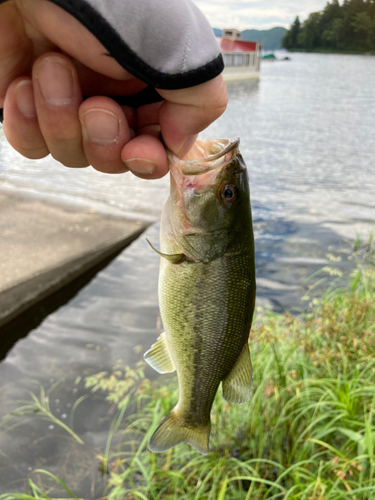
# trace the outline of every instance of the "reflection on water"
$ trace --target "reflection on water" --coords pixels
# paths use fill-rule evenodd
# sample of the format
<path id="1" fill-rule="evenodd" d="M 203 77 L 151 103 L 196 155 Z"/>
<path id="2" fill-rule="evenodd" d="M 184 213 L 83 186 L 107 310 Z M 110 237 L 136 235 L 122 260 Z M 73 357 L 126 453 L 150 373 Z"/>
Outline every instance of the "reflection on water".
<path id="1" fill-rule="evenodd" d="M 41 385 L 47 390 L 52 388 L 48 401 L 53 415 L 72 426 L 85 445 L 80 445 L 56 424 L 35 415 L 27 423 L 6 432 L 0 428 L 0 493 L 12 491 L 24 491 L 24 478 L 36 468 L 45 468 L 60 477 L 79 496 L 87 498 L 99 498 L 103 490 L 103 478 L 97 473 L 98 465 L 97 454 L 103 454 L 111 423 L 115 415 L 101 393 L 90 394 L 84 387 L 84 376 L 110 370 L 120 360 L 131 365 L 142 356 L 134 351 L 137 346 L 142 345 L 141 353 L 147 350 L 161 332 L 158 320 L 157 286 L 159 258 L 146 242 L 146 237 L 153 242 L 158 242 L 159 225 L 155 224 L 104 269 L 67 304 L 46 318 L 43 323 L 16 344 L 0 364 L 0 418 L 21 405 L 17 401 L 30 399 L 29 390 L 39 395 Z M 325 255 L 327 246 L 337 243 L 337 234 L 316 225 L 300 225 L 280 219 L 270 224 L 255 218 L 255 236 L 258 242 L 256 253 L 258 284 L 258 304 L 279 310 L 296 305 L 301 294 L 300 282 L 323 265 L 329 263 Z M 155 378 L 156 372 L 148 368 L 148 375 Z M 62 495 L 63 491 L 54 490 L 54 496 Z M 82 397 L 86 398 L 79 405 L 75 407 Z"/>
<path id="2" fill-rule="evenodd" d="M 97 473 L 98 461 L 95 456 L 98 452 L 103 454 L 110 425 L 114 416 L 102 394 L 91 395 L 79 404 L 75 411 L 75 404 L 89 392 L 84 386 L 84 376 L 111 369 L 120 358 L 126 364 L 131 364 L 140 359 L 141 355 L 134 352 L 134 346 L 142 345 L 144 351 L 155 341 L 157 334 L 158 302 L 157 297 L 158 257 L 142 236 L 83 288 L 75 298 L 45 319 L 42 324 L 14 346 L 0 366 L 1 392 L 0 417 L 19 406 L 15 401 L 30 399 L 29 390 L 39 395 L 39 383 L 46 389 L 58 384 L 48 397 L 53 415 L 74 426 L 74 430 L 86 444 L 81 446 L 57 425 L 37 417 L 32 418 L 28 423 L 5 433 L 0 430 L 0 493 L 12 491 L 24 491 L 24 478 L 34 469 L 40 467 L 46 468 L 61 477 L 79 495 L 92 498 L 99 498 L 103 491 L 103 482 Z M 147 237 L 155 243 L 158 239 L 158 226 L 153 226 L 147 230 Z"/>
<path id="3" fill-rule="evenodd" d="M 240 136 L 242 153 L 250 171 L 253 203 L 267 209 L 265 216 L 278 216 L 320 223 L 358 223 L 359 230 L 363 221 L 373 220 L 375 201 L 374 195 L 375 175 L 373 165 L 375 146 L 372 130 L 375 117 L 375 96 L 372 83 L 375 79 L 375 61 L 374 57 L 342 55 L 293 54 L 292 61 L 263 62 L 260 81 L 232 82 L 228 84 L 230 102 L 226 113 L 204 132 L 202 136 L 229 137 Z M 168 178 L 146 182 L 129 174 L 113 176 L 87 169 L 68 169 L 49 158 L 35 162 L 23 159 L 7 145 L 4 137 L 0 137 L 0 187 L 9 190 L 17 188 L 104 211 L 135 215 L 139 218 L 157 219 L 168 190 Z"/>
<path id="4" fill-rule="evenodd" d="M 231 100 L 227 112 L 203 135 L 215 137 L 241 136 L 241 150 L 249 169 L 255 233 L 258 288 L 258 304 L 281 311 L 285 308 L 300 307 L 301 285 L 308 276 L 329 262 L 326 255 L 331 247 L 337 250 L 347 248 L 344 241 L 373 227 L 375 216 L 375 171 L 373 167 L 375 148 L 372 131 L 375 115 L 375 97 L 372 87 L 375 76 L 375 58 L 356 56 L 293 54 L 291 62 L 263 63 L 261 81 L 232 83 L 227 86 Z M 66 481 L 79 497 L 98 498 L 102 493 L 104 483 L 98 473 L 95 452 L 103 452 L 112 416 L 102 395 L 97 392 L 81 402 L 73 416 L 72 409 L 81 396 L 87 395 L 83 380 L 85 375 L 111 369 L 118 359 L 130 364 L 140 358 L 133 348 L 141 344 L 145 351 L 158 336 L 157 274 L 159 257 L 146 244 L 145 237 L 157 243 L 159 226 L 155 224 L 88 284 L 67 304 L 49 316 L 25 338 L 19 341 L 0 364 L 0 417 L 19 405 L 13 401 L 28 398 L 28 390 L 38 391 L 40 383 L 47 389 L 60 380 L 49 396 L 51 411 L 65 422 L 73 421 L 74 429 L 85 442 L 84 446 L 69 438 L 61 428 L 34 416 L 27 424 L 6 432 L 0 428 L 0 493 L 24 490 L 25 477 L 38 467 L 47 468 Z M 146 182 L 131 176 L 109 176 L 91 170 L 68 170 L 47 159 L 34 163 L 22 159 L 0 139 L 0 180 L 4 190 L 18 189 L 88 206 L 96 209 L 157 219 L 168 190 L 168 178 Z M 348 269 L 348 262 L 344 260 L 340 266 Z"/>
<path id="5" fill-rule="evenodd" d="M 292 61 L 263 63 L 260 86 L 250 85 L 248 94 L 245 84 L 233 84 L 228 88 L 231 99 L 230 118 L 222 117 L 209 130 L 213 134 L 233 135 L 234 129 L 241 138 L 241 149 L 250 171 L 253 202 L 269 208 L 272 214 L 295 219 L 322 223 L 358 223 L 358 230 L 363 221 L 373 221 L 375 202 L 374 194 L 375 176 L 373 165 L 375 142 L 370 130 L 375 117 L 375 97 L 366 78 L 375 78 L 375 59 L 366 57 L 307 54 L 293 54 Z"/>

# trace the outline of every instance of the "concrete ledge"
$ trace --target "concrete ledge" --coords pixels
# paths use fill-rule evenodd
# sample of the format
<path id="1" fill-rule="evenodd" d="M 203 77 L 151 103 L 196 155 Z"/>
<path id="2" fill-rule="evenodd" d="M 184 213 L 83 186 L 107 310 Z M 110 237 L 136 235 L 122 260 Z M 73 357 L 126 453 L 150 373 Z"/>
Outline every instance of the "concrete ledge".
<path id="1" fill-rule="evenodd" d="M 144 231 L 148 225 L 142 222 L 104 216 L 91 211 L 83 212 L 71 211 L 59 206 L 50 205 L 34 200 L 27 200 L 0 194 L 0 327 L 12 320 L 37 303 L 66 285 L 88 270 L 126 247 Z M 79 231 L 76 227 L 84 229 Z"/>
<path id="2" fill-rule="evenodd" d="M 246 80 L 256 80 L 260 79 L 260 75 L 258 71 L 258 73 L 226 73 L 224 69 L 224 71 L 222 74 L 223 78 L 225 82 L 239 81 Z"/>

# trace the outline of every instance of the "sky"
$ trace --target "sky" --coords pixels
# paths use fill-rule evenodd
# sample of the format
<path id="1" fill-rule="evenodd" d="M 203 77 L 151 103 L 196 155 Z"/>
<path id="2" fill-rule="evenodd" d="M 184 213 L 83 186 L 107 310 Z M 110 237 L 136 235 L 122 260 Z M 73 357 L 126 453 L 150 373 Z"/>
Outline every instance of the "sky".
<path id="1" fill-rule="evenodd" d="M 248 29 L 269 29 L 276 26 L 281 26 L 288 28 L 298 14 L 301 21 L 305 20 L 311 12 L 321 11 L 325 6 L 328 0 L 193 0 L 194 2 L 206 16 L 212 27 L 221 28 L 236 28 L 241 30 Z"/>

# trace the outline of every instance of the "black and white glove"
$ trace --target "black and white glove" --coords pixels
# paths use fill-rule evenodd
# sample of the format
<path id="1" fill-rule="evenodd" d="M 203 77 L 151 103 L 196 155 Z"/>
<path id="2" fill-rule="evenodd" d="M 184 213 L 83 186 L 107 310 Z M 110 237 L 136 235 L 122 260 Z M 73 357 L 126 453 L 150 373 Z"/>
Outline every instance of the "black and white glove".
<path id="1" fill-rule="evenodd" d="M 197 85 L 213 78 L 223 71 L 223 63 L 219 47 L 209 23 L 191 0 L 49 0 L 71 14 L 96 37 L 119 64 L 133 75 L 154 88 L 169 89 L 185 88 Z"/>
<path id="2" fill-rule="evenodd" d="M 199 133 L 223 113 L 227 103 L 226 89 L 220 74 L 223 69 L 223 62 L 219 47 L 209 23 L 191 0 L 0 0 L 0 109 L 4 108 L 3 131 L 10 145 L 26 158 L 37 159 L 50 154 L 62 164 L 71 167 L 83 167 L 89 165 L 103 172 L 118 173 L 130 170 L 136 175 L 149 179 L 162 177 L 169 169 L 164 145 L 181 158 L 189 151 Z"/>

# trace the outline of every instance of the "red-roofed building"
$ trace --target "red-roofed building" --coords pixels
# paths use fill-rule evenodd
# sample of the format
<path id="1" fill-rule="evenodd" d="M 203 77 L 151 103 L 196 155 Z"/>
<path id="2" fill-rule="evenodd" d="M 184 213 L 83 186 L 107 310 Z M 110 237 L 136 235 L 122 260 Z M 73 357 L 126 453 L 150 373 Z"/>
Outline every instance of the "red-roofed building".
<path id="1" fill-rule="evenodd" d="M 260 61 L 261 57 L 261 43 L 257 42 L 241 40 L 241 31 L 234 29 L 224 29 L 223 32 L 222 38 L 217 38 L 224 61 L 225 68 L 223 73 L 224 81 L 245 79 L 259 78 Z"/>

